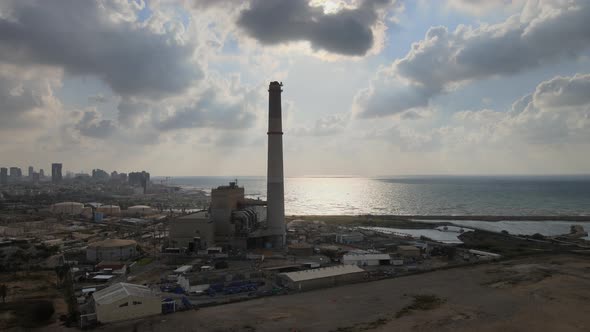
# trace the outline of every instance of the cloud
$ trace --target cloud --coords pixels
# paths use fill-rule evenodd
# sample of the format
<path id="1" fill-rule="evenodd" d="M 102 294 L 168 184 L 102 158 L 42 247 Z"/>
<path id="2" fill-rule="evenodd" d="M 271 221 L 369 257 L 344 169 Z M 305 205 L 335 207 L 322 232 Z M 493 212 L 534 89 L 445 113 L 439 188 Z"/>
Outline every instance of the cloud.
<path id="1" fill-rule="evenodd" d="M 359 2 L 358 7 L 354 8 L 345 7 L 336 12 L 326 13 L 325 8 L 318 5 L 312 6 L 308 0 L 251 0 L 249 8 L 241 11 L 236 24 L 249 35 L 265 45 L 273 45 L 301 41 L 308 41 L 314 50 L 322 50 L 337 54 L 349 56 L 363 56 L 372 48 L 375 42 L 375 27 L 383 18 L 385 8 L 391 4 L 392 0 L 367 0 Z"/>
<path id="2" fill-rule="evenodd" d="M 296 136 L 329 136 L 336 135 L 340 133 L 344 132 L 348 124 L 350 118 L 348 114 L 332 114 L 321 118 L 317 120 L 313 126 L 307 127 L 302 127 L 296 128 L 289 132 Z"/>
<path id="3" fill-rule="evenodd" d="M 463 12 L 474 15 L 484 15 L 488 14 L 492 11 L 502 10 L 507 11 L 514 10 L 522 7 L 526 2 L 526 0 L 447 0 L 447 5 L 451 8 Z"/>
<path id="4" fill-rule="evenodd" d="M 570 77 L 558 76 L 538 84 L 534 92 L 515 101 L 510 110 L 500 111 L 486 109 L 475 111 L 463 111 L 454 113 L 452 119 L 444 126 L 424 131 L 419 131 L 398 125 L 387 129 L 373 131 L 367 134 L 365 138 L 391 140 L 403 151 L 421 151 L 439 149 L 450 151 L 484 151 L 491 148 L 502 150 L 508 150 L 518 147 L 523 147 L 523 151 L 536 147 L 560 151 L 565 146 L 570 148 L 581 145 L 588 145 L 590 141 L 590 74 L 578 74 Z"/>
<path id="5" fill-rule="evenodd" d="M 528 2 L 519 15 L 515 15 L 498 24 L 490 25 L 482 25 L 476 28 L 461 25 L 452 33 L 445 27 L 433 27 L 428 30 L 424 39 L 413 44 L 411 49 L 403 58 L 395 60 L 390 66 L 379 71 L 368 87 L 360 91 L 355 97 L 353 109 L 358 116 L 367 118 L 384 116 L 401 112 L 409 109 L 425 107 L 433 97 L 453 90 L 462 84 L 475 80 L 481 80 L 497 76 L 511 75 L 579 55 L 590 46 L 590 3 L 583 0 L 571 1 L 566 4 L 562 2 L 540 0 Z"/>
<path id="6" fill-rule="evenodd" d="M 101 104 L 105 103 L 109 101 L 109 98 L 105 96 L 102 94 L 95 94 L 97 95 L 90 96 L 88 97 L 88 101 L 91 103 Z"/>
<path id="7" fill-rule="evenodd" d="M 117 128 L 112 120 L 101 119 L 102 115 L 95 109 L 93 108 L 83 112 L 81 118 L 75 126 L 75 130 L 76 129 L 83 135 L 88 137 L 97 138 L 101 139 L 109 137 L 115 132 Z"/>
<path id="8" fill-rule="evenodd" d="M 45 120 L 51 117 L 51 113 L 60 106 L 59 100 L 53 96 L 53 88 L 60 80 L 60 73 L 46 68 L 35 68 L 23 69 L 17 66 L 0 63 L 0 127 L 7 129 L 41 126 Z"/>
<path id="9" fill-rule="evenodd" d="M 226 129 L 241 129 L 250 127 L 255 119 L 255 115 L 245 109 L 246 106 L 238 101 L 228 102 L 220 99 L 215 90 L 209 89 L 202 94 L 195 102 L 188 106 L 183 107 L 160 119 L 155 122 L 155 127 L 160 130 L 165 131 L 177 129 L 196 128 L 212 127 Z"/>
<path id="10" fill-rule="evenodd" d="M 62 68 L 69 74 L 82 76 L 89 75 L 99 78 L 118 94 L 128 96 L 135 95 L 148 96 L 153 98 L 183 92 L 194 81 L 203 78 L 202 70 L 192 58 L 196 46 L 192 40 L 183 39 L 182 25 L 172 21 L 158 21 L 159 17 L 147 22 L 138 22 L 137 13 L 143 6 L 135 1 L 119 1 L 113 0 L 95 1 L 62 0 L 48 1 L 6 0 L 0 6 L 0 57 L 3 61 L 24 66 L 31 65 L 44 65 Z"/>

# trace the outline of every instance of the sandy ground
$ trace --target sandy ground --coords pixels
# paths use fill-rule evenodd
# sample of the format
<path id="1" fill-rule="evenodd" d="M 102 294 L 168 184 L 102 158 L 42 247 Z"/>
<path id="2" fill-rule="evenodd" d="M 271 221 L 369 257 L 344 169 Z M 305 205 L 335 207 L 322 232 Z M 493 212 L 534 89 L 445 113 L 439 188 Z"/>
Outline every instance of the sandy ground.
<path id="1" fill-rule="evenodd" d="M 98 330 L 122 331 L 347 331 L 527 331 L 590 331 L 590 258 L 579 256 L 539 256 L 491 264 L 435 272 L 368 283 L 351 285 L 285 296 L 272 297 L 239 303 L 108 325 L 103 326 Z M 395 314 L 412 302 L 415 294 L 433 294 L 445 301 L 433 310 L 415 310 L 397 319 Z"/>

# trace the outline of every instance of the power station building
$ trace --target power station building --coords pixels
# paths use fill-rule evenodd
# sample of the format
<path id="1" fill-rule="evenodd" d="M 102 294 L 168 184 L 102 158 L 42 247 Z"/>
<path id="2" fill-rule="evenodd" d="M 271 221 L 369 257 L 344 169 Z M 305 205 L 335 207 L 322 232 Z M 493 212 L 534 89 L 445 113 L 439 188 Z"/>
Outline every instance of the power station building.
<path id="1" fill-rule="evenodd" d="M 282 125 L 282 112 L 281 103 L 282 83 L 274 81 L 269 84 L 269 124 L 268 131 L 267 202 L 245 199 L 245 188 L 238 186 L 237 181 L 212 189 L 210 206 L 208 210 L 177 218 L 170 223 L 170 231 L 169 235 L 170 245 L 188 249 L 196 249 L 214 245 L 235 248 L 252 248 L 261 247 L 282 249 L 285 245 L 285 237 L 286 231 L 284 207 L 284 177 L 283 172 Z"/>

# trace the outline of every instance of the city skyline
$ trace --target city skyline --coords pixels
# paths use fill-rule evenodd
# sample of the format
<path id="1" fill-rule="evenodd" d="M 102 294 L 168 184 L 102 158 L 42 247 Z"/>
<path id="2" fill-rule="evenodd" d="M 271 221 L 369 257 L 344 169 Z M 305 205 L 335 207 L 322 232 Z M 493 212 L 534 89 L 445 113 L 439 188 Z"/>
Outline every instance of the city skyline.
<path id="1" fill-rule="evenodd" d="M 493 175 L 588 174 L 590 170 L 590 98 L 590 33 L 586 23 L 590 17 L 590 4 L 581 0 L 565 3 L 547 0 L 480 1 L 450 0 L 433 2 L 380 0 L 245 1 L 237 7 L 233 1 L 107 1 L 103 3 L 62 0 L 49 2 L 3 1 L 0 5 L 0 97 L 0 166 L 26 168 L 31 165 L 48 170 L 52 162 L 63 162 L 65 170 L 122 170 L 145 169 L 155 176 L 264 176 L 266 160 L 266 89 L 269 81 L 281 80 L 287 88 L 283 96 L 285 176 L 375 176 L 432 174 Z M 100 53 L 95 45 L 110 46 Z"/>

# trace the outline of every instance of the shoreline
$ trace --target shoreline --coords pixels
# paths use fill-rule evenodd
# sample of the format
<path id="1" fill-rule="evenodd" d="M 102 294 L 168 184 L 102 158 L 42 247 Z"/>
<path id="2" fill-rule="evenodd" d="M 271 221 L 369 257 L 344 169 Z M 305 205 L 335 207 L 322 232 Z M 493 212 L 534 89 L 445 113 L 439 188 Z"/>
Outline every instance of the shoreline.
<path id="1" fill-rule="evenodd" d="M 338 221 L 334 219 L 340 219 L 344 221 L 352 219 L 356 221 L 378 221 L 385 220 L 398 221 L 413 222 L 413 220 L 422 220 L 426 221 L 433 220 L 446 220 L 450 221 L 457 220 L 469 220 L 495 222 L 502 221 L 557 221 L 580 222 L 590 222 L 590 215 L 586 216 L 556 215 L 543 216 L 531 215 L 524 216 L 496 215 L 289 215 L 285 218 L 289 220 L 302 219 L 313 219 L 325 221 Z"/>

